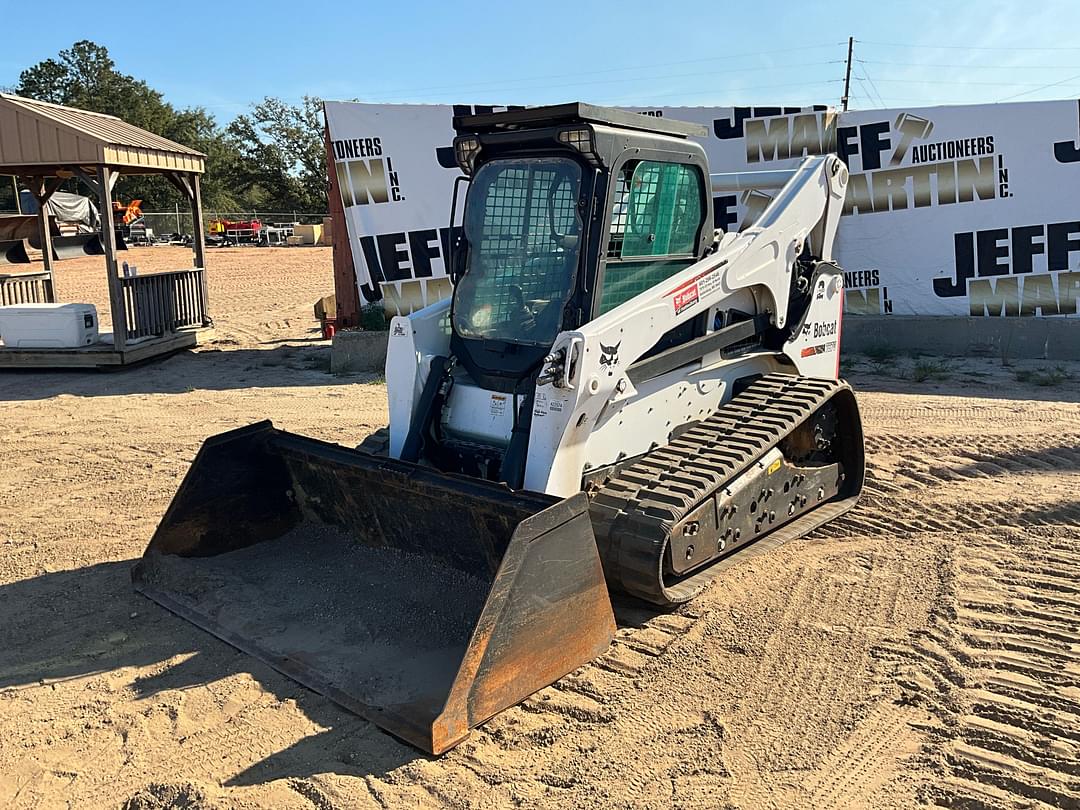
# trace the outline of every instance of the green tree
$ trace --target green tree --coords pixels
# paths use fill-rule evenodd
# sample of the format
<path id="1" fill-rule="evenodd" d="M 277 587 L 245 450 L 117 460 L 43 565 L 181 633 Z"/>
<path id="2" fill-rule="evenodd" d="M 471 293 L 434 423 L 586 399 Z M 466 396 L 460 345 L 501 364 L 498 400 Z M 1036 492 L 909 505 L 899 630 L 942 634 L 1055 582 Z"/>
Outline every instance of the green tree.
<path id="1" fill-rule="evenodd" d="M 210 211 L 242 211 L 249 210 L 325 212 L 326 208 L 325 155 L 321 101 L 307 96 L 298 106 L 269 96 L 222 129 L 204 108 L 176 109 L 144 81 L 118 71 L 106 47 L 84 40 L 21 72 L 15 94 L 110 115 L 207 154 L 206 171 L 202 183 L 205 206 Z M 122 199 L 142 198 L 144 210 L 170 210 L 176 202 L 186 205 L 177 191 L 162 178 L 134 176 L 120 179 L 115 193 Z"/>
<path id="2" fill-rule="evenodd" d="M 106 48 L 85 39 L 60 52 L 56 59 L 47 59 L 21 72 L 15 93 L 22 96 L 116 116 L 129 123 L 205 153 L 208 157 L 204 182 L 204 197 L 208 207 L 228 208 L 239 202 L 231 191 L 230 173 L 234 171 L 238 156 L 212 116 L 201 108 L 177 110 L 145 82 L 118 71 Z M 146 210 L 171 208 L 175 202 L 182 201 L 181 195 L 163 178 L 133 176 L 121 179 L 115 192 L 120 198 L 142 198 Z"/>
<path id="3" fill-rule="evenodd" d="M 239 167 L 238 179 L 246 197 L 258 203 L 259 207 L 279 206 L 274 210 L 319 212 L 326 211 L 325 151 L 321 100 L 305 96 L 300 105 L 293 105 L 277 98 L 268 97 L 254 106 L 250 114 L 240 115 L 227 128 L 228 135 L 243 159 Z"/>
<path id="4" fill-rule="evenodd" d="M 178 128 L 178 113 L 163 97 L 144 82 L 118 71 L 106 48 L 89 41 L 80 41 L 60 53 L 57 59 L 48 59 L 23 71 L 16 89 L 17 94 L 37 99 L 116 116 L 134 125 L 168 138 Z"/>

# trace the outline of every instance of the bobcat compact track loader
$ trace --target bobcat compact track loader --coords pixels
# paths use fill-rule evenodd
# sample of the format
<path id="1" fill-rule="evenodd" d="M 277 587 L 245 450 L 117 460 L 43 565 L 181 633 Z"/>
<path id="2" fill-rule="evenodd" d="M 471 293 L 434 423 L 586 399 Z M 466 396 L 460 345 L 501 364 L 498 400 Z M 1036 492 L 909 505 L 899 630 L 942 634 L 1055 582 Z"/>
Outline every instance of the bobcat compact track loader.
<path id="1" fill-rule="evenodd" d="M 837 379 L 843 278 L 831 255 L 849 173 L 834 155 L 806 158 L 796 171 L 710 177 L 697 125 L 578 104 L 456 118 L 455 155 L 468 183 L 461 233 L 452 254 L 453 297 L 391 322 L 387 368 L 390 427 L 355 450 L 279 431 L 266 421 L 207 440 L 134 572 L 136 587 L 161 604 L 423 749 L 439 754 L 466 738 L 471 728 L 604 652 L 616 630 L 608 587 L 662 607 L 691 599 L 733 562 L 797 537 L 852 507 L 863 485 L 863 440 L 854 394 Z M 713 232 L 712 191 L 783 186 L 753 224 L 738 234 Z"/>

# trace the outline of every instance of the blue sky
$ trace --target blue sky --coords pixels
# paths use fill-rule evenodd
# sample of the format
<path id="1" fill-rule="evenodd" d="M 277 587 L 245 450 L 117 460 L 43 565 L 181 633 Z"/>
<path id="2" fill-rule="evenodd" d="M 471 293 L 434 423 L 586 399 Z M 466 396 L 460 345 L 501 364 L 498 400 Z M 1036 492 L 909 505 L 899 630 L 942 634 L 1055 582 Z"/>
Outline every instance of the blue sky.
<path id="1" fill-rule="evenodd" d="M 35 3 L 1 0 L 7 34 L 0 55 L 0 87 L 15 85 L 20 70 L 86 37 L 108 47 L 120 70 L 144 79 L 179 106 L 202 105 L 224 122 L 267 94 L 294 100 L 305 94 L 326 98 L 395 102 L 539 104 L 571 100 L 644 106 L 838 103 L 847 36 L 856 37 L 852 106 L 856 108 L 942 103 L 970 103 L 1076 97 L 1080 92 L 1080 1 L 1043 2 L 756 2 L 565 2 L 395 2 L 110 4 L 104 13 L 94 1 Z"/>

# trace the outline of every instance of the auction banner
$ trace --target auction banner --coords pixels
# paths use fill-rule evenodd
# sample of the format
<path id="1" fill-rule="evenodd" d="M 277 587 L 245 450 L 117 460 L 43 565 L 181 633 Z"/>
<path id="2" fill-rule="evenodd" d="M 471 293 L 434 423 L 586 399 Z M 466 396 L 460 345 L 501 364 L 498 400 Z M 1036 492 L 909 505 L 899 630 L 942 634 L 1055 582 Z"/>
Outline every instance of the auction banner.
<path id="1" fill-rule="evenodd" d="M 855 112 L 843 115 L 837 134 L 837 149 L 852 171 L 838 242 L 838 262 L 856 276 L 849 280 L 848 311 L 923 315 L 1038 316 L 1076 315 L 1080 286 L 1080 158 L 1077 148 L 1078 106 L 1076 100 Z"/>
<path id="2" fill-rule="evenodd" d="M 451 200 L 456 178 L 461 175 L 452 153 L 454 107 L 437 105 L 377 105 L 325 102 L 325 111 L 357 279 L 362 297 L 370 303 L 382 297 L 387 314 L 406 314 L 449 296 L 451 288 L 445 256 L 449 253 Z"/>
<path id="3" fill-rule="evenodd" d="M 878 315 L 1076 316 L 1080 293 L 1080 101 L 1053 101 L 1005 104 L 908 108 L 837 113 L 833 108 L 699 107 L 630 108 L 640 113 L 702 123 L 710 134 L 702 141 L 714 173 L 795 167 L 804 156 L 836 151 L 849 165 L 851 179 L 837 241 L 837 260 L 846 272 L 846 312 Z M 406 313 L 450 295 L 445 259 L 450 241 L 450 210 L 458 171 L 452 155 L 452 116 L 506 108 L 439 105 L 379 105 L 327 102 L 325 107 L 359 288 L 366 301 L 382 299 L 389 314 Z M 743 229 L 754 221 L 776 192 L 753 190 L 714 198 L 716 228 Z"/>

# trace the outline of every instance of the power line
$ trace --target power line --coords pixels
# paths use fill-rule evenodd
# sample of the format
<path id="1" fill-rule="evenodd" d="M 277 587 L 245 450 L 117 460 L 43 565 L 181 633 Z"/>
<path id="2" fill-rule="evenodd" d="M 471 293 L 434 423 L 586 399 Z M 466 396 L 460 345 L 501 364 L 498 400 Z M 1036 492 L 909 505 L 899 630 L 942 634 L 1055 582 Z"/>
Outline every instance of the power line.
<path id="1" fill-rule="evenodd" d="M 879 100 L 884 101 L 868 71 L 867 64 L 895 66 L 913 68 L 925 68 L 983 70 L 1068 70 L 1080 67 L 1073 65 L 993 65 L 908 62 L 889 60 L 866 60 L 859 58 L 861 69 L 866 79 L 877 93 Z M 878 81 L 885 83 L 1003 87 L 1027 87 L 1031 88 L 1000 99 L 999 103 L 1030 95 L 1048 89 L 1061 86 L 1080 79 L 1080 74 L 1044 84 L 1033 82 L 1000 82 L 977 80 L 945 80 L 938 78 L 930 80 L 884 78 Z M 1017 52 L 1040 51 L 1080 51 L 1080 47 L 1066 46 L 1039 47 L 1035 46 L 970 46 L 883 42 L 858 40 L 863 45 L 931 50 L 988 51 L 1013 51 Z"/>
<path id="2" fill-rule="evenodd" d="M 965 64 L 948 64 L 913 62 L 901 62 L 877 60 L 865 60 L 856 58 L 862 64 L 925 68 L 945 68 L 949 69 L 962 68 L 969 68 L 981 70 L 1047 70 L 1080 69 L 1080 65 L 995 65 Z"/>
<path id="3" fill-rule="evenodd" d="M 937 85 L 973 85 L 1007 87 L 1025 86 L 1040 89 L 1065 83 L 1072 79 L 1066 79 L 1047 86 L 1031 82 L 990 82 L 974 80 L 908 79 L 893 79 L 885 78 L 878 80 L 882 83 L 895 83 Z"/>
<path id="4" fill-rule="evenodd" d="M 862 70 L 866 77 L 866 78 L 877 97 L 882 107 L 886 107 L 887 105 L 881 95 L 866 68 L 864 60 L 859 59 L 859 61 L 862 66 Z"/>
<path id="5" fill-rule="evenodd" d="M 861 89 L 861 93 L 853 89 L 850 91 L 848 100 L 851 104 L 848 109 L 867 109 L 874 104 L 872 97 L 870 97 L 865 85 L 856 75 L 856 81 Z M 867 102 L 866 108 L 856 104 L 856 100 L 863 97 Z M 845 113 L 847 110 L 842 108 Z"/>
<path id="6" fill-rule="evenodd" d="M 930 45 L 911 43 L 894 43 L 873 41 L 855 40 L 861 44 L 889 47 L 896 47 L 922 49 L 978 50 L 985 51 L 1080 51 L 1080 46 L 970 46 L 948 45 Z"/>
<path id="7" fill-rule="evenodd" d="M 764 51 L 749 52 L 712 57 L 667 62 L 633 65 L 589 71 L 589 75 L 620 72 L 631 70 L 645 70 L 661 67 L 722 61 L 728 60 L 835 47 L 835 44 L 826 44 L 810 45 Z M 571 73 L 549 74 L 513 79 L 504 79 L 465 85 L 458 83 L 450 85 L 404 88 L 379 92 L 376 97 L 381 98 L 402 93 L 417 93 L 440 90 L 459 91 L 488 86 L 493 84 L 502 85 L 509 83 L 540 81 L 581 76 L 581 71 Z"/>
<path id="8" fill-rule="evenodd" d="M 962 69 L 975 70 L 1064 70 L 1080 68 L 1075 65 L 993 65 L 908 62 L 889 60 L 867 60 L 857 58 L 865 78 L 877 94 L 879 101 L 885 103 L 867 69 L 868 64 L 918 68 Z M 1061 86 L 1080 79 L 1078 75 L 1043 84 L 1032 82 L 1003 82 L 959 79 L 947 80 L 936 78 L 930 80 L 885 78 L 878 81 L 885 83 L 1002 87 L 1027 87 L 1031 88 L 1000 99 L 999 102 L 1020 98 L 1048 89 Z M 927 45 L 911 43 L 896 43 L 858 40 L 859 44 L 893 47 L 979 51 L 1080 51 L 1080 47 L 1062 46 L 1047 47 L 1021 46 L 981 46 Z M 898 101 L 904 99 L 892 98 Z"/>
<path id="9" fill-rule="evenodd" d="M 503 87 L 489 88 L 483 92 L 489 93 L 518 91 L 525 90 L 540 90 L 545 91 L 590 86 L 616 84 L 641 81 L 640 77 L 616 78 L 558 84 L 551 84 L 535 87 Z M 656 80 L 666 79 L 695 78 L 702 77 L 700 72 L 689 73 L 671 74 L 649 77 Z M 427 94 L 428 98 L 451 94 Z M 455 90 L 453 95 L 460 98 L 461 93 Z M 785 85 L 770 85 L 774 87 Z M 821 63 L 808 63 L 814 65 Z M 398 98 L 411 98 L 406 96 Z M 714 92 L 715 90 L 705 92 Z"/>
<path id="10" fill-rule="evenodd" d="M 1008 102 L 1008 99 L 987 98 L 970 100 L 957 100 L 956 96 L 943 97 L 911 96 L 899 96 L 890 94 L 889 101 L 889 106 L 895 106 L 899 105 L 910 106 L 970 105 L 984 105 Z M 1080 85 L 1075 89 L 1080 91 Z"/>
<path id="11" fill-rule="evenodd" d="M 990 103 L 992 102 L 957 102 L 955 98 L 928 98 L 924 96 L 898 96 L 890 95 L 890 102 L 915 102 L 922 106 L 950 105 L 962 103 L 970 103 L 975 104 Z"/>
<path id="12" fill-rule="evenodd" d="M 779 84 L 720 89 L 716 88 L 704 91 L 694 91 L 690 92 L 676 91 L 658 94 L 650 93 L 648 98 L 661 98 L 675 96 L 696 96 L 737 92 L 748 92 L 768 89 L 828 85 L 841 83 L 843 79 L 831 79 L 818 81 L 795 83 L 787 82 Z M 617 100 L 616 103 L 630 103 Z"/>
<path id="13" fill-rule="evenodd" d="M 875 101 L 872 94 L 863 80 L 862 77 L 856 76 L 856 79 L 870 107 L 879 106 L 886 106 L 883 104 L 879 104 L 879 102 Z"/>
<path id="14" fill-rule="evenodd" d="M 1007 101 L 1054 87 L 1080 79 L 1080 74 L 1030 90 L 1019 93 L 1000 99 L 999 102 Z"/>
<path id="15" fill-rule="evenodd" d="M 410 95 L 395 95 L 395 99 L 401 101 L 412 99 L 453 96 L 459 100 L 463 93 L 473 92 L 494 93 L 525 91 L 545 91 L 572 88 L 640 82 L 647 78 L 634 76 L 553 84 L 531 85 L 527 86 L 521 85 L 488 86 L 482 89 L 457 88 L 451 91 Z M 702 72 L 663 74 L 646 77 L 651 81 L 657 81 L 687 78 L 702 78 Z M 819 66 L 824 63 L 799 63 L 801 64 L 777 66 L 768 69 L 776 69 Z M 726 72 L 730 73 L 745 72 L 759 72 L 761 68 L 737 68 Z M 369 96 L 367 100 L 389 100 L 389 97 L 373 98 Z"/>

